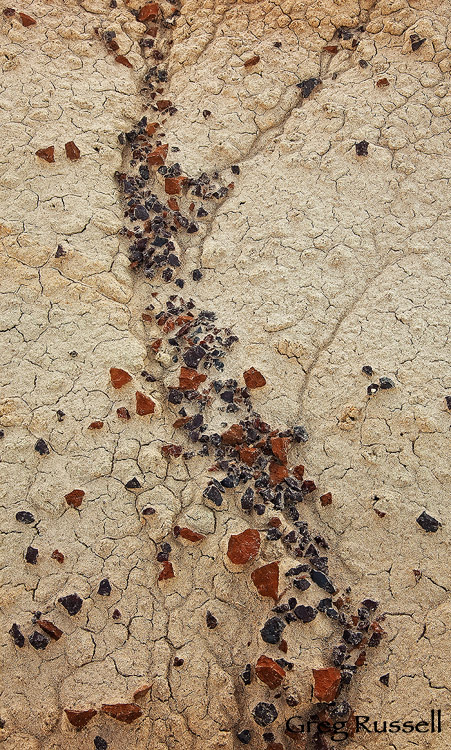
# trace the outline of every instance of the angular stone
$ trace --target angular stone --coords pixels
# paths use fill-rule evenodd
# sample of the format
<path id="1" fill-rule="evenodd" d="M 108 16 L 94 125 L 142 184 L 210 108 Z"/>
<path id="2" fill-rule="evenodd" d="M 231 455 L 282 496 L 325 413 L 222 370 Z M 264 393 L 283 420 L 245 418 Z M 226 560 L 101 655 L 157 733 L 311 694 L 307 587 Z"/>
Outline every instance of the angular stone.
<path id="1" fill-rule="evenodd" d="M 331 594 L 335 594 L 336 590 L 333 584 L 329 578 L 321 571 L 315 570 L 311 570 L 310 575 L 311 579 L 321 588 Z"/>
<path id="2" fill-rule="evenodd" d="M 20 630 L 19 626 L 15 622 L 8 632 L 11 636 L 13 638 L 14 642 L 17 647 L 22 648 L 25 643 L 25 639 L 23 635 Z"/>
<path id="3" fill-rule="evenodd" d="M 184 391 L 189 390 L 197 391 L 198 386 L 206 380 L 206 375 L 199 373 L 194 369 L 188 368 L 182 366 L 180 371 L 179 382 L 179 386 L 180 390 Z"/>
<path id="4" fill-rule="evenodd" d="M 39 149 L 35 152 L 38 157 L 48 162 L 49 163 L 54 163 L 55 159 L 54 158 L 54 146 L 50 146 L 45 148 Z"/>
<path id="5" fill-rule="evenodd" d="M 226 445 L 236 446 L 243 442 L 244 436 L 244 431 L 242 426 L 238 424 L 234 424 L 226 431 L 221 435 L 222 442 Z"/>
<path id="6" fill-rule="evenodd" d="M 123 55 L 118 55 L 114 58 L 116 62 L 129 68 L 133 68 L 133 66 L 128 59 L 128 58 Z"/>
<path id="7" fill-rule="evenodd" d="M 61 630 L 51 622 L 47 620 L 38 619 L 36 622 L 37 625 L 55 640 L 59 640 L 63 634 Z"/>
<path id="8" fill-rule="evenodd" d="M 58 600 L 71 616 L 76 615 L 80 610 L 84 601 L 78 596 L 79 595 L 75 593 L 59 598 Z"/>
<path id="9" fill-rule="evenodd" d="M 314 620 L 317 615 L 317 610 L 310 606 L 299 605 L 294 609 L 294 613 L 299 620 L 305 623 L 308 623 Z"/>
<path id="10" fill-rule="evenodd" d="M 287 460 L 287 453 L 291 440 L 287 437 L 272 437 L 270 443 L 271 441 L 271 449 L 273 454 L 282 464 L 286 464 Z"/>
<path id="11" fill-rule="evenodd" d="M 141 9 L 136 19 L 141 22 L 148 21 L 154 21 L 157 17 L 159 10 L 159 5 L 156 3 L 146 3 Z"/>
<path id="12" fill-rule="evenodd" d="M 173 457 L 177 458 L 182 454 L 183 450 L 182 446 L 177 445 L 173 444 L 170 444 L 161 446 L 161 454 L 167 458 Z"/>
<path id="13" fill-rule="evenodd" d="M 262 387 L 266 384 L 266 380 L 262 374 L 257 370 L 253 366 L 242 374 L 244 378 L 246 386 L 249 390 L 258 388 Z"/>
<path id="14" fill-rule="evenodd" d="M 37 565 L 38 549 L 31 547 L 33 546 L 28 546 L 25 555 L 25 561 L 30 564 Z"/>
<path id="15" fill-rule="evenodd" d="M 253 465 L 259 454 L 259 450 L 255 448 L 252 448 L 246 445 L 244 445 L 239 448 L 240 456 L 240 460 L 245 463 L 249 466 Z"/>
<path id="16" fill-rule="evenodd" d="M 184 176 L 179 176 L 177 177 L 171 177 L 165 178 L 165 190 L 166 194 L 171 195 L 180 195 L 183 183 L 188 179 Z"/>
<path id="17" fill-rule="evenodd" d="M 332 504 L 332 494 L 329 492 L 320 496 L 320 501 L 322 506 L 325 507 L 331 504 Z"/>
<path id="18" fill-rule="evenodd" d="M 275 486 L 283 481 L 287 477 L 289 473 L 287 467 L 274 461 L 270 463 L 269 468 L 270 482 L 271 486 Z"/>
<path id="19" fill-rule="evenodd" d="M 277 601 L 278 597 L 279 573 L 279 562 L 273 562 L 254 570 L 251 574 L 251 578 L 260 595 L 270 597 Z"/>
<path id="20" fill-rule="evenodd" d="M 256 723 L 260 726 L 264 727 L 272 723 L 277 719 L 278 715 L 277 709 L 272 703 L 261 702 L 256 705 L 252 711 L 252 714 Z"/>
<path id="21" fill-rule="evenodd" d="M 103 704 L 101 707 L 102 712 L 107 714 L 117 720 L 129 724 L 142 716 L 143 712 L 141 708 L 136 704 L 128 703 L 130 704 Z"/>
<path id="22" fill-rule="evenodd" d="M 247 529 L 238 535 L 231 535 L 228 544 L 227 556 L 233 564 L 239 565 L 243 565 L 253 559 L 258 555 L 260 547 L 260 534 L 258 530 L 254 529 Z"/>
<path id="23" fill-rule="evenodd" d="M 167 158 L 168 150 L 168 144 L 162 144 L 149 153 L 147 157 L 147 161 L 149 165 L 154 166 L 162 166 Z"/>
<path id="24" fill-rule="evenodd" d="M 339 690 L 341 681 L 341 670 L 335 667 L 328 667 L 330 668 L 317 669 L 313 669 L 314 687 L 314 697 L 319 701 L 328 703 L 335 700 Z"/>
<path id="25" fill-rule="evenodd" d="M 153 414 L 155 410 L 155 403 L 152 399 L 141 392 L 136 391 L 136 411 L 138 415 L 142 416 L 146 415 Z"/>
<path id="26" fill-rule="evenodd" d="M 260 632 L 262 639 L 267 643 L 276 645 L 275 644 L 279 643 L 283 631 L 286 625 L 280 618 L 276 617 L 272 617 L 267 620 L 264 625 Z"/>
<path id="27" fill-rule="evenodd" d="M 19 16 L 22 24 L 24 27 L 28 27 L 32 25 L 36 24 L 36 20 L 30 16 L 22 12 L 19 12 Z"/>
<path id="28" fill-rule="evenodd" d="M 39 438 L 36 443 L 35 446 L 35 451 L 39 453 L 41 456 L 46 455 L 48 455 L 50 452 L 49 448 L 46 442 L 41 438 Z"/>
<path id="29" fill-rule="evenodd" d="M 256 674 L 260 680 L 264 683 L 271 689 L 275 689 L 279 687 L 286 675 L 285 671 L 277 662 L 266 656 L 260 656 L 257 662 L 255 669 Z"/>
<path id="30" fill-rule="evenodd" d="M 441 525 L 439 521 L 438 521 L 433 517 L 428 514 L 424 511 L 415 521 L 427 532 L 436 532 Z"/>
<path id="31" fill-rule="evenodd" d="M 132 376 L 124 370 L 119 368 L 110 368 L 110 376 L 112 385 L 115 389 L 119 389 L 132 380 Z"/>
<path id="32" fill-rule="evenodd" d="M 35 522 L 35 519 L 31 512 L 25 511 L 20 511 L 18 512 L 17 512 L 15 517 L 17 521 L 18 521 L 25 524 L 31 524 Z"/>
<path id="33" fill-rule="evenodd" d="M 183 354 L 183 357 L 186 367 L 196 369 L 206 353 L 206 351 L 204 347 L 200 345 L 196 345 L 191 347 Z"/>
<path id="34" fill-rule="evenodd" d="M 84 491 L 79 489 L 75 489 L 65 495 L 65 499 L 68 505 L 75 508 L 79 508 L 85 495 Z"/>
<path id="35" fill-rule="evenodd" d="M 56 560 L 61 564 L 64 562 L 64 558 L 65 559 L 63 554 L 57 550 L 54 550 L 51 555 L 51 559 L 52 558 Z"/>
<path id="36" fill-rule="evenodd" d="M 299 480 L 302 481 L 304 473 L 304 466 L 302 465 L 296 465 L 292 470 L 293 475 Z"/>
<path id="37" fill-rule="evenodd" d="M 119 407 L 116 411 L 118 417 L 125 420 L 130 420 L 130 414 L 127 408 L 123 407 Z"/>
<path id="38" fill-rule="evenodd" d="M 206 538 L 205 536 L 186 527 L 183 527 L 179 529 L 178 535 L 184 539 L 194 543 L 201 541 Z"/>
<path id="39" fill-rule="evenodd" d="M 79 149 L 73 141 L 72 141 L 65 143 L 65 150 L 67 158 L 71 160 L 72 161 L 78 160 L 80 157 L 80 151 Z"/>
<path id="40" fill-rule="evenodd" d="M 77 728 L 81 728 L 85 727 L 88 723 L 97 713 L 96 709 L 80 710 L 75 710 L 65 709 L 66 716 L 71 725 Z"/>
<path id="41" fill-rule="evenodd" d="M 159 574 L 158 579 L 158 581 L 167 580 L 175 577 L 174 574 L 172 563 L 168 561 L 163 561 L 162 566 L 163 564 L 163 568 Z"/>
<path id="42" fill-rule="evenodd" d="M 110 596 L 111 592 L 111 585 L 108 579 L 106 578 L 101 580 L 99 586 L 98 591 L 97 593 L 101 596 Z"/>
<path id="43" fill-rule="evenodd" d="M 91 423 L 90 424 L 88 427 L 89 430 L 95 430 L 103 428 L 104 424 L 104 422 L 100 420 L 96 420 Z"/>

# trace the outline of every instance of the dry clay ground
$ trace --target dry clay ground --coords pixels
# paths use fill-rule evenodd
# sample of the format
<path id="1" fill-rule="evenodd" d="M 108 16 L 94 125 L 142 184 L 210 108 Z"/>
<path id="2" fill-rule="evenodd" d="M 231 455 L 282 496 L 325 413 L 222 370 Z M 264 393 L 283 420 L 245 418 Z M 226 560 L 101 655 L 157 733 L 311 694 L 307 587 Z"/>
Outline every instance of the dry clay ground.
<path id="1" fill-rule="evenodd" d="M 166 137 L 184 171 L 192 175 L 218 170 L 224 182 L 236 185 L 195 234 L 181 236 L 183 295 L 218 313 L 218 325 L 232 327 L 240 339 L 226 363 L 226 376 L 241 379 L 251 365 L 265 374 L 267 385 L 255 392 L 254 403 L 263 418 L 279 427 L 305 424 L 311 439 L 292 450 L 291 463 L 302 463 L 319 488 L 302 507 L 302 516 L 330 543 L 330 570 L 339 589 L 351 585 L 353 602 L 368 596 L 379 600 L 385 634 L 347 693 L 355 712 L 376 718 L 426 720 L 431 708 L 450 708 L 447 682 L 449 604 L 446 553 L 449 428 L 449 310 L 446 306 L 449 236 L 450 6 L 435 0 L 336 0 L 249 2 L 189 0 L 161 43 L 170 75 L 165 91 L 179 110 L 164 123 Z M 258 594 L 246 570 L 230 565 L 225 554 L 229 537 L 249 527 L 267 529 L 267 519 L 245 516 L 232 489 L 220 509 L 210 507 L 202 496 L 208 463 L 163 458 L 159 447 L 174 440 L 173 414 L 164 404 L 164 385 L 171 381 L 171 359 L 162 352 L 157 361 L 147 346 L 156 331 L 140 317 L 155 290 L 163 299 L 178 288 L 130 269 L 122 229 L 123 208 L 114 175 L 124 164 L 118 134 L 129 130 L 150 106 L 141 88 L 152 54 L 138 45 L 146 27 L 131 14 L 141 3 L 103 0 L 21 0 L 14 14 L 1 16 L 1 332 L 1 477 L 1 746 L 7 750 L 87 750 L 100 735 L 110 748 L 216 750 L 242 747 L 235 732 L 251 730 L 250 749 L 267 747 L 250 711 L 258 701 L 274 701 L 274 692 L 255 679 L 247 688 L 238 675 L 262 654 L 279 658 L 277 647 L 264 644 L 258 634 L 274 603 Z M 284 734 L 284 719 L 309 709 L 313 668 L 329 666 L 334 627 L 326 617 L 287 629 L 287 659 L 294 664 L 280 691 L 277 720 L 267 728 L 285 749 L 303 746 Z M 142 717 L 127 726 L 99 712 L 81 731 L 69 725 L 63 709 L 99 709 L 102 704 L 132 702 L 134 691 L 149 683 L 153 688 L 140 702 Z M 446 735 L 357 735 L 349 748 L 447 748 Z M 37 651 L 29 642 L 36 611 L 63 631 L 62 638 Z M 170 541 L 175 578 L 159 582 L 158 545 Z M 364 364 L 396 384 L 368 398 Z M 285 558 L 281 542 L 266 542 L 263 531 L 259 564 Z M 175 524 L 202 532 L 206 539 L 197 546 L 172 538 Z M 112 30 L 131 67 L 115 62 L 101 35 Z M 158 406 L 153 416 L 136 415 L 135 390 L 151 396 Z M 111 387 L 109 367 L 125 368 L 134 380 L 119 391 Z M 57 600 L 76 591 L 84 601 L 80 613 L 71 617 Z M 424 509 L 443 524 L 436 533 L 427 533 L 414 521 Z M 312 76 L 323 81 L 307 99 L 295 85 Z M 76 487 L 86 492 L 79 510 L 68 506 L 64 496 Z M 15 622 L 25 637 L 25 647 L 16 647 L 8 631 Z M 69 161 L 63 145 L 73 140 L 82 158 Z M 53 164 L 34 155 L 52 144 L 56 150 Z M 18 511 L 31 511 L 36 521 L 26 526 L 15 519 Z M 23 560 L 28 545 L 39 550 L 35 566 Z M 100 579 L 111 581 L 110 597 L 97 595 Z M 314 585 L 301 596 L 309 605 L 319 599 Z M 368 141 L 368 156 L 356 156 L 355 142 Z M 333 504 L 322 508 L 317 496 L 330 490 Z M 207 609 L 219 620 L 215 630 L 205 627 Z M 124 487 L 133 476 L 143 485 L 136 493 Z M 42 457 L 34 447 L 40 437 L 50 446 Z M 115 415 L 121 405 L 132 413 L 127 423 Z M 37 23 L 24 27 L 18 12 L 32 16 Z M 288 692 L 298 697 L 295 709 L 283 700 Z M 426 40 L 413 51 L 410 34 Z M 200 283 L 190 278 L 194 268 L 203 269 Z M 157 378 L 151 383 L 139 375 L 144 368 Z M 65 555 L 63 564 L 50 556 L 56 548 Z M 140 511 L 150 504 L 157 512 L 146 518 Z M 87 429 L 96 419 L 105 422 L 100 430 Z M 389 673 L 388 688 L 378 680 Z M 175 6 L 162 4 L 163 16 Z"/>

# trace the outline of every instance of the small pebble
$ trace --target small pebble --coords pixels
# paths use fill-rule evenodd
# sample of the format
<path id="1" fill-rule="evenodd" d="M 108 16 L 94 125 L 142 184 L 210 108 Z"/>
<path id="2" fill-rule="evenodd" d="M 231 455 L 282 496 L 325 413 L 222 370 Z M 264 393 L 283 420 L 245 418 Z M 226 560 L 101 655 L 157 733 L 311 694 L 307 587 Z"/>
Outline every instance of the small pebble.
<path id="1" fill-rule="evenodd" d="M 371 377 L 373 374 L 373 368 L 369 365 L 364 365 L 362 368 L 362 372 L 367 375 Z"/>
<path id="2" fill-rule="evenodd" d="M 218 623 L 218 622 L 214 615 L 209 611 L 207 611 L 206 616 L 206 622 L 207 626 L 209 629 L 213 629 L 217 627 Z"/>
<path id="3" fill-rule="evenodd" d="M 379 678 L 379 681 L 384 685 L 388 687 L 389 685 L 389 678 L 390 676 L 388 672 L 387 674 L 383 675 Z"/>
<path id="4" fill-rule="evenodd" d="M 29 641 L 32 646 L 37 650 L 42 650 L 46 648 L 50 642 L 50 639 L 38 631 L 34 631 L 29 637 Z"/>
<path id="5" fill-rule="evenodd" d="M 356 154 L 358 156 L 367 156 L 368 154 L 368 149 L 369 143 L 365 140 L 363 140 L 355 144 Z"/>
<path id="6" fill-rule="evenodd" d="M 107 580 L 106 578 L 101 580 L 99 586 L 98 591 L 97 593 L 102 596 L 110 596 L 111 592 L 111 585 L 108 579 Z"/>
<path id="7" fill-rule="evenodd" d="M 49 448 L 46 442 L 41 438 L 39 438 L 36 443 L 35 446 L 35 451 L 39 453 L 41 456 L 49 454 Z"/>
<path id="8" fill-rule="evenodd" d="M 379 385 L 374 383 L 371 383 L 367 388 L 367 394 L 370 395 L 374 395 L 379 389 Z"/>
<path id="9" fill-rule="evenodd" d="M 242 730 L 241 732 L 237 733 L 237 737 L 239 741 L 243 744 L 249 744 L 251 741 L 251 732 L 248 730 Z"/>
<path id="10" fill-rule="evenodd" d="M 38 553 L 38 549 L 29 546 L 26 551 L 25 555 L 25 559 L 27 563 L 35 565 L 37 562 Z"/>
<path id="11" fill-rule="evenodd" d="M 437 520 L 428 514 L 424 511 L 415 521 L 427 532 L 436 532 L 441 525 Z"/>
<path id="12" fill-rule="evenodd" d="M 94 746 L 95 750 L 107 750 L 108 746 L 108 744 L 106 740 L 100 736 L 97 735 L 94 739 Z M 112 7 L 116 7 L 116 5 L 114 6 L 110 6 Z"/>
<path id="13" fill-rule="evenodd" d="M 387 377 L 383 376 L 379 378 L 380 389 L 390 389 L 395 387 L 395 385 L 394 381 Z"/>
<path id="14" fill-rule="evenodd" d="M 58 601 L 67 610 L 68 614 L 72 616 L 77 614 L 80 610 L 84 601 L 75 593 L 59 598 Z"/>
<path id="15" fill-rule="evenodd" d="M 256 705 L 252 711 L 252 714 L 256 723 L 260 726 L 264 727 L 275 721 L 278 717 L 278 713 L 276 707 L 271 703 L 261 702 Z"/>
<path id="16" fill-rule="evenodd" d="M 16 515 L 16 520 L 22 523 L 27 524 L 31 524 L 35 522 L 35 519 L 31 512 L 25 511 L 19 511 Z"/>
<path id="17" fill-rule="evenodd" d="M 25 643 L 25 639 L 23 635 L 20 630 L 19 626 L 15 622 L 10 629 L 9 633 L 13 639 L 16 646 L 22 648 Z"/>

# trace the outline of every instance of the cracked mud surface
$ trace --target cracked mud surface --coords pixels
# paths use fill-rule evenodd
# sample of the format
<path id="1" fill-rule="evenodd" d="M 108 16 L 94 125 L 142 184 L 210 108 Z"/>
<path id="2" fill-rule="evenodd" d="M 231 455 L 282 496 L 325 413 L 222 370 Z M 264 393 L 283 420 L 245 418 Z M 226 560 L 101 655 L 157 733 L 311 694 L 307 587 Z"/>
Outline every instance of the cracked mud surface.
<path id="1" fill-rule="evenodd" d="M 213 750 L 242 748 L 236 733 L 251 730 L 250 748 L 266 748 L 265 731 L 286 750 L 303 745 L 285 734 L 285 719 L 312 711 L 312 670 L 329 666 L 338 631 L 326 616 L 284 628 L 287 654 L 262 641 L 260 631 L 275 604 L 252 584 L 251 571 L 274 561 L 289 567 L 283 540 L 267 541 L 268 517 L 279 517 L 284 532 L 291 529 L 284 513 L 271 509 L 261 516 L 241 511 L 238 489 L 228 489 L 220 509 L 203 497 L 212 458 L 165 458 L 160 447 L 176 443 L 192 451 L 191 440 L 172 427 L 179 408 L 166 405 L 167 388 L 176 384 L 179 366 L 166 342 L 155 354 L 156 315 L 171 293 L 194 299 L 197 310 L 215 310 L 217 328 L 230 328 L 239 338 L 216 377 L 234 379 L 244 388 L 243 373 L 253 366 L 264 375 L 267 385 L 252 392 L 253 409 L 278 430 L 305 424 L 310 440 L 290 448 L 289 465 L 303 464 L 318 488 L 297 507 L 310 528 L 327 539 L 330 574 L 340 594 L 350 585 L 353 607 L 366 596 L 378 601 L 385 636 L 351 683 L 346 696 L 357 715 L 418 721 L 433 708 L 450 708 L 446 674 L 449 573 L 446 548 L 450 410 L 449 352 L 448 237 L 450 14 L 446 3 L 399 0 L 376 2 L 183 2 L 174 22 L 158 30 L 154 47 L 140 45 L 148 26 L 133 15 L 144 3 L 102 0 L 22 0 L 12 16 L 0 2 L 2 84 L 0 94 L 3 139 L 0 172 L 2 266 L 1 513 L 1 741 L 6 750 L 89 749 L 102 736 L 110 748 Z M 121 234 L 125 204 L 114 173 L 127 171 L 130 154 L 117 140 L 144 116 L 161 123 L 170 156 L 189 177 L 218 172 L 217 183 L 234 186 L 223 199 L 201 201 L 208 213 L 195 234 L 176 233 L 182 289 L 130 267 L 127 239 Z M 446 748 L 446 735 L 356 735 L 347 745 L 354 748 Z M 228 539 L 250 527 L 260 530 L 262 542 L 257 560 L 238 568 L 227 559 Z M 155 63 L 169 72 L 161 94 L 178 108 L 173 114 L 156 114 L 143 77 Z M 280 689 L 270 690 L 253 674 L 260 655 L 292 662 Z M 143 714 L 127 725 L 100 711 L 102 704 L 138 704 Z M 34 632 L 49 633 L 32 620 L 50 621 L 64 634 L 41 649 L 28 642 Z M 279 717 L 264 730 L 250 714 L 259 701 L 276 704 Z M 99 712 L 79 731 L 68 722 L 65 709 Z M 306 591 L 287 591 L 302 604 L 315 606 L 322 593 L 313 585 Z M 156 559 L 167 542 L 175 578 L 157 581 L 165 562 Z M 436 533 L 426 533 L 415 521 L 424 510 L 442 523 Z M 135 391 L 153 399 L 154 414 L 137 415 Z M 59 600 L 76 592 L 83 601 L 79 612 L 71 616 Z M 113 389 L 109 369 L 125 369 L 133 380 Z M 389 376 L 396 387 L 367 396 L 367 386 Z M 153 168 L 150 189 L 166 200 L 163 178 Z M 175 525 L 205 537 L 196 543 L 173 535 Z M 236 420 L 213 408 L 211 429 Z M 306 99 L 297 84 L 313 78 L 319 81 Z M 17 647 L 8 631 L 16 622 L 26 643 Z M 70 161 L 64 149 L 74 141 L 81 157 Z M 253 680 L 247 687 L 239 675 L 250 662 Z M 176 5 L 161 3 L 160 17 L 169 18 Z M 54 145 L 53 163 L 35 154 Z M 112 51 L 104 35 L 113 30 L 119 49 Z M 368 142 L 368 156 L 357 156 L 355 143 Z M 31 524 L 15 520 L 21 510 L 34 515 Z M 109 596 L 97 593 L 104 578 L 111 584 Z M 319 496 L 331 492 L 333 503 L 323 507 Z M 411 34 L 426 40 L 413 51 Z M 134 698 L 134 692 L 150 684 L 152 691 Z M 201 268 L 202 280 L 193 282 L 192 270 Z M 19 11 L 37 21 L 25 26 Z M 41 438 L 50 452 L 34 449 Z M 153 303 L 150 322 L 141 315 Z M 208 628 L 207 611 L 218 621 Z M 372 379 L 360 371 L 371 364 Z M 142 487 L 125 487 L 134 477 Z M 132 67 L 114 60 L 122 54 Z M 388 688 L 378 679 L 389 673 Z M 116 413 L 127 408 L 130 420 Z"/>

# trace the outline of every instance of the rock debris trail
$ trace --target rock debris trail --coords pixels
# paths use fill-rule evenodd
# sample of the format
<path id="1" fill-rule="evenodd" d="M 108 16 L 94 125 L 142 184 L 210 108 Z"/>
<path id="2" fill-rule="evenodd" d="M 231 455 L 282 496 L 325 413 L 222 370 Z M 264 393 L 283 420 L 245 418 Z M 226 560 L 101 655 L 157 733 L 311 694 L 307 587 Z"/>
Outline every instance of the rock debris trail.
<path id="1" fill-rule="evenodd" d="M 4 79 L 0 94 L 6 149 L 0 163 L 3 326 L 5 376 L 0 404 L 2 492 L 2 694 L 0 738 L 6 750 L 113 750 L 126 747 L 138 750 L 326 750 L 348 746 L 386 748 L 389 736 L 400 750 L 410 747 L 411 735 L 356 734 L 356 714 L 380 721 L 429 719 L 430 709 L 450 705 L 442 669 L 449 609 L 445 535 L 449 514 L 445 498 L 451 396 L 445 373 L 450 334 L 445 295 L 449 229 L 443 196 L 449 108 L 447 77 L 451 68 L 447 11 L 438 3 L 424 9 L 406 1 L 280 3 L 195 0 L 156 3 L 131 0 L 25 0 L 18 7 L 1 6 Z M 421 733 L 421 749 L 441 750 L 442 736 Z"/>

